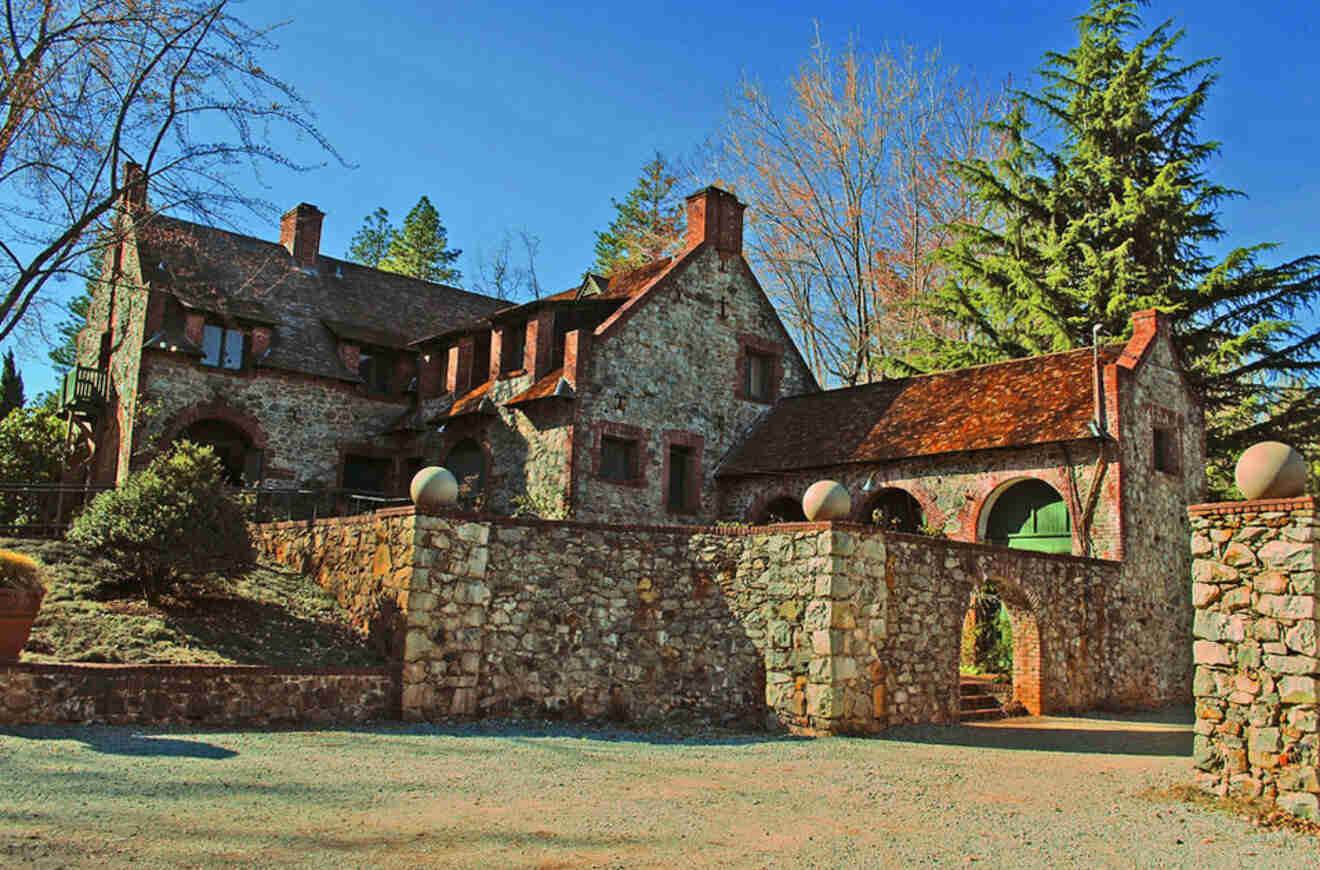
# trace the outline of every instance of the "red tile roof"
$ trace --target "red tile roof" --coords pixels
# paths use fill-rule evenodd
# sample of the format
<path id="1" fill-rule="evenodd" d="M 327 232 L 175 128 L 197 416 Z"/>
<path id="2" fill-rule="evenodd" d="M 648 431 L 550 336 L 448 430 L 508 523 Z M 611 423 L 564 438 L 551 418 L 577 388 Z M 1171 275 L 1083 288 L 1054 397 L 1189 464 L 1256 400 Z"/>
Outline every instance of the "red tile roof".
<path id="1" fill-rule="evenodd" d="M 560 380 L 563 376 L 563 368 L 561 367 L 550 372 L 527 389 L 511 398 L 504 404 L 508 405 L 517 405 L 552 396 Z"/>
<path id="2" fill-rule="evenodd" d="M 1092 350 L 1088 348 L 788 398 L 778 403 L 724 463 L 721 476 L 892 460 L 970 450 L 1016 447 L 1088 437 L 1087 423 L 1093 416 Z M 1100 350 L 1101 365 L 1114 364 L 1123 350 L 1123 345 L 1110 345 Z"/>
<path id="3" fill-rule="evenodd" d="M 478 411 L 482 400 L 488 396 L 493 382 L 488 380 L 464 395 L 456 399 L 444 416 L 454 417 Z"/>
<path id="4" fill-rule="evenodd" d="M 628 299 L 645 289 L 650 282 L 664 271 L 673 261 L 673 257 L 665 257 L 628 271 L 616 273 L 607 277 L 607 282 L 604 291 L 582 298 L 586 300 Z M 547 297 L 550 301 L 575 300 L 580 288 L 575 288 Z"/>

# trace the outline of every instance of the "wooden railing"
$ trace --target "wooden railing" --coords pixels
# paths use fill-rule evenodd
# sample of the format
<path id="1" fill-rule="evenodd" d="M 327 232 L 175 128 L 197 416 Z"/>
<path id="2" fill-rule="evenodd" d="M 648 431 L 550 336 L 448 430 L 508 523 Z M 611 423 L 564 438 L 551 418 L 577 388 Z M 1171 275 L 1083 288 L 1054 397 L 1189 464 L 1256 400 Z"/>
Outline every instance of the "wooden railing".
<path id="1" fill-rule="evenodd" d="M 71 410 L 81 413 L 95 413 L 108 401 L 108 370 L 77 365 L 64 375 L 60 396 L 59 409 L 61 413 Z"/>

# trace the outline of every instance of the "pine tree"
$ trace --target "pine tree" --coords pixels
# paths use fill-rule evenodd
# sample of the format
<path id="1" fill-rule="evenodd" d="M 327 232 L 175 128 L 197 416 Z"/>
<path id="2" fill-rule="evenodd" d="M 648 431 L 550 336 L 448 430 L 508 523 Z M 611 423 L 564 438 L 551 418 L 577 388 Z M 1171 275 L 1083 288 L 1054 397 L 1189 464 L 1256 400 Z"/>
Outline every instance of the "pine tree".
<path id="1" fill-rule="evenodd" d="M 8 416 L 11 411 L 22 408 L 25 402 L 23 380 L 17 369 L 13 352 L 11 349 L 5 355 L 3 361 L 3 367 L 0 371 L 0 421 Z"/>
<path id="2" fill-rule="evenodd" d="M 453 265 L 461 255 L 461 250 L 447 248 L 447 230 L 440 221 L 437 211 L 426 196 L 422 196 L 415 207 L 407 215 L 401 228 L 392 234 L 386 255 L 379 265 L 382 270 L 403 274 L 428 281 L 453 284 L 461 280 L 461 272 Z"/>
<path id="3" fill-rule="evenodd" d="M 1212 182 L 1204 172 L 1219 145 L 1197 139 L 1196 126 L 1214 81 L 1213 58 L 1184 63 L 1174 53 L 1184 33 L 1165 22 L 1143 37 L 1133 37 L 1141 26 L 1135 1 L 1094 0 L 1078 21 L 1079 42 L 1071 51 L 1046 54 L 1041 71 L 1045 84 L 1037 93 L 1015 91 L 1012 111 L 999 126 L 1010 145 L 1001 160 L 963 162 L 958 169 L 988 210 L 985 222 L 957 224 L 958 243 L 938 255 L 952 275 L 926 307 L 931 315 L 960 324 L 961 336 L 928 335 L 905 356 L 910 370 L 931 370 L 1089 345 L 1095 323 L 1113 340 L 1128 335 L 1132 311 L 1156 307 L 1172 316 L 1178 346 L 1209 412 L 1208 453 L 1212 461 L 1232 463 L 1240 450 L 1265 436 L 1307 445 L 1320 437 L 1320 333 L 1293 318 L 1320 302 L 1320 256 L 1267 267 L 1258 261 L 1270 244 L 1237 249 L 1218 263 L 1203 249 L 1223 236 L 1216 206 L 1237 192 Z M 1028 117 L 1040 118 L 1044 136 L 1038 136 Z"/>
<path id="4" fill-rule="evenodd" d="M 374 268 L 379 268 L 387 253 L 392 239 L 396 232 L 395 228 L 390 224 L 388 211 L 381 206 L 365 219 L 363 225 L 352 238 L 347 254 L 349 260 Z"/>
<path id="5" fill-rule="evenodd" d="M 678 179 L 660 152 L 656 152 L 654 159 L 645 165 L 636 185 L 622 203 L 612 199 L 611 203 L 618 213 L 607 230 L 596 234 L 594 271 L 606 275 L 640 266 L 678 251 L 684 234 L 685 218 L 684 203 L 674 191 Z"/>

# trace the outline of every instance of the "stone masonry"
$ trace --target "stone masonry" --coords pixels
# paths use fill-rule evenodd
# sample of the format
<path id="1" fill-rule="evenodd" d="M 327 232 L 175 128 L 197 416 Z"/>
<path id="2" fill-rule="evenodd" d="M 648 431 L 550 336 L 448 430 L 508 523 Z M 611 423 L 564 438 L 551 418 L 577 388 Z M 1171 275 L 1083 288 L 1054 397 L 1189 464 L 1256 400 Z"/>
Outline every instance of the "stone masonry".
<path id="1" fill-rule="evenodd" d="M 1200 787 L 1220 795 L 1232 793 L 1264 798 L 1297 815 L 1320 820 L 1320 613 L 1316 571 L 1320 562 L 1320 519 L 1314 497 L 1278 500 L 1198 505 L 1189 508 L 1192 529 L 1194 628 L 1196 727 L 1194 761 Z"/>

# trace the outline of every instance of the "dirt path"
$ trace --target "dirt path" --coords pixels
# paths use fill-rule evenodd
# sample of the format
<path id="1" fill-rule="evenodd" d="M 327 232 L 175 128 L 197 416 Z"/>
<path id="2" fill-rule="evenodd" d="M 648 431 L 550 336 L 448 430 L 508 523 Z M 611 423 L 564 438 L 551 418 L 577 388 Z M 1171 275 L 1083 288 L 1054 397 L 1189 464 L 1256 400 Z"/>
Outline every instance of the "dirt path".
<path id="1" fill-rule="evenodd" d="M 895 729 L 882 739 L 797 740 L 763 735 L 703 734 L 668 739 L 620 731 L 504 724 L 269 733 L 146 731 L 116 728 L 21 729 L 0 733 L 0 863 L 46 867 L 190 866 L 423 867 L 890 867 L 894 866 L 1304 868 L 1320 866 L 1320 840 L 1293 833 L 1262 831 L 1223 813 L 1148 799 L 1143 792 L 1190 781 L 1191 732 L 1187 710 L 1164 716 L 1017 719 L 968 727 Z"/>

